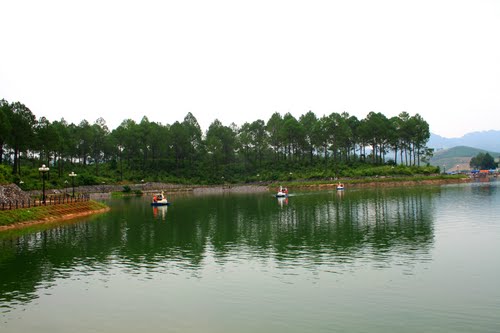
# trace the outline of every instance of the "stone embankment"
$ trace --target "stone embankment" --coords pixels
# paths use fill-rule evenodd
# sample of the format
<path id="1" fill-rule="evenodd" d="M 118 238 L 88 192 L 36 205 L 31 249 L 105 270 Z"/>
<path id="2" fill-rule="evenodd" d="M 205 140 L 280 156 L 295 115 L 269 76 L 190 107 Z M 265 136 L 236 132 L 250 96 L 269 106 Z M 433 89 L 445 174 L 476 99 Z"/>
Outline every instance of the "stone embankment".
<path id="1" fill-rule="evenodd" d="M 146 194 L 154 193 L 162 190 L 168 193 L 181 192 L 200 194 L 233 193 L 248 193 L 267 192 L 269 188 L 265 185 L 235 185 L 213 186 L 200 186 L 176 184 L 170 184 L 158 182 L 148 182 L 139 184 L 117 185 L 107 184 L 97 185 L 81 186 L 75 187 L 75 194 L 90 194 L 92 199 L 108 197 L 111 192 L 120 192 L 124 190 L 124 186 L 129 186 L 132 192 L 140 191 Z M 14 183 L 9 185 L 0 185 L 0 204 L 3 202 L 7 203 L 25 200 L 26 202 L 31 197 L 39 197 L 43 194 L 41 190 L 35 190 L 28 192 L 24 192 Z M 49 196 L 57 195 L 72 194 L 72 187 L 61 189 L 46 189 L 46 195 Z"/>
<path id="2" fill-rule="evenodd" d="M 75 194 L 93 194 L 98 196 L 101 194 L 108 194 L 112 192 L 119 192 L 123 191 L 125 186 L 129 186 L 132 192 L 141 191 L 145 193 L 149 193 L 161 190 L 172 192 L 188 192 L 193 191 L 193 186 L 186 185 L 170 184 L 155 182 L 146 182 L 148 183 L 133 184 L 121 185 L 107 184 L 97 185 L 75 186 Z M 68 195 L 72 194 L 72 187 L 61 189 L 46 189 L 46 195 L 58 195 L 67 193 Z M 40 196 L 43 192 L 40 190 L 33 190 L 28 193 L 32 196 Z"/>
<path id="3" fill-rule="evenodd" d="M 193 185 L 171 184 L 156 182 L 147 182 L 149 183 L 133 184 L 128 185 L 133 193 L 135 191 L 140 191 L 147 194 L 162 191 L 170 193 L 177 192 L 188 192 L 196 194 L 215 193 L 250 193 L 268 191 L 268 186 L 250 185 L 234 185 L 212 186 Z M 77 188 L 78 193 L 91 193 L 95 194 L 104 193 L 119 192 L 124 190 L 124 185 L 98 185 L 94 186 L 81 186 Z"/>
<path id="4" fill-rule="evenodd" d="M 9 184 L 7 185 L 0 185 L 0 204 L 14 204 L 17 202 L 28 202 L 29 199 L 30 201 L 30 194 L 26 192 L 25 192 L 21 189 L 15 184 Z"/>
<path id="5" fill-rule="evenodd" d="M 193 189 L 193 194 L 200 194 L 233 193 L 252 193 L 267 192 L 269 191 L 267 186 L 259 185 L 227 185 L 223 186 L 213 186 L 197 187 Z"/>

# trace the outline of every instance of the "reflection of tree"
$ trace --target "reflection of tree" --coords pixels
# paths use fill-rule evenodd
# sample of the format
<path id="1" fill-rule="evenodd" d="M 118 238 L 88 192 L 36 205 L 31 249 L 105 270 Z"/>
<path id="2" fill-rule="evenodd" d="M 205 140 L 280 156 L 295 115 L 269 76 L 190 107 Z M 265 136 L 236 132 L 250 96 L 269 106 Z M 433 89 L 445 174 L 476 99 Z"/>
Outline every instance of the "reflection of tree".
<path id="1" fill-rule="evenodd" d="M 352 255 L 365 254 L 368 250 L 373 254 L 390 252 L 392 248 L 397 251 L 412 250 L 425 251 L 432 243 L 432 209 L 431 205 L 432 193 L 421 191 L 383 190 L 378 191 L 362 191 L 349 193 L 341 198 L 329 195 L 313 196 L 304 196 L 294 199 L 286 211 L 276 211 L 272 217 L 264 220 L 269 224 L 261 227 L 269 231 L 253 230 L 252 235 L 268 235 L 268 239 L 249 236 L 253 242 L 261 248 L 272 247 L 273 251 L 291 259 L 304 254 L 309 258 L 312 251 L 323 255 L 329 253 L 334 256 L 348 254 Z M 250 225 L 245 224 L 245 229 Z"/>
<path id="2" fill-rule="evenodd" d="M 111 213 L 83 222 L 60 226 L 12 239 L 0 240 L 0 302 L 29 301 L 35 294 L 40 285 L 49 283 L 55 279 L 70 277 L 75 268 L 89 272 L 120 268 L 129 273 L 139 273 L 160 268 L 169 271 L 188 270 L 194 273 L 202 267 L 207 254 L 212 255 L 219 264 L 235 258 L 270 258 L 282 263 L 330 264 L 349 261 L 364 257 L 368 260 L 389 260 L 393 256 L 418 257 L 428 252 L 433 240 L 432 217 L 432 198 L 437 189 L 350 191 L 341 196 L 330 193 L 304 194 L 290 198 L 288 205 L 281 207 L 269 195 L 243 195 L 187 197 L 177 200 L 168 212 L 165 221 L 155 218 L 152 209 L 141 200 L 123 200 L 114 202 Z"/>
<path id="3" fill-rule="evenodd" d="M 14 295 L 16 299 L 23 300 L 17 296 L 22 294 L 29 299 L 41 282 L 47 283 L 57 278 L 68 277 L 70 269 L 77 265 L 87 265 L 91 266 L 97 263 L 107 263 L 107 250 L 111 244 L 106 241 L 112 239 L 111 235 L 112 229 L 111 225 L 83 223 L 57 227 L 32 234 L 21 236 L 15 240 L 9 239 L 0 241 L 0 250 L 2 254 L 0 265 L 2 279 L 0 285 L 0 301 L 9 300 L 9 295 Z"/>

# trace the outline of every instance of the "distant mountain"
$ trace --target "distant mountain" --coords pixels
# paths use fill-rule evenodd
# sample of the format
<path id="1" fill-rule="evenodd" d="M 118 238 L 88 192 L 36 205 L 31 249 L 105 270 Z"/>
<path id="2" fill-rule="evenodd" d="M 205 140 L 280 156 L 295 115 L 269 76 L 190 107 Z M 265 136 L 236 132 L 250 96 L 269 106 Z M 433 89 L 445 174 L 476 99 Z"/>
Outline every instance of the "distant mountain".
<path id="1" fill-rule="evenodd" d="M 473 132 L 469 133 L 465 135 L 460 138 L 447 138 L 431 133 L 431 135 L 427 146 L 436 150 L 452 148 L 458 146 L 464 146 L 476 148 L 481 149 L 488 151 L 500 152 L 500 131 L 496 130 L 489 130 L 491 131 Z"/>
<path id="2" fill-rule="evenodd" d="M 436 151 L 430 161 L 430 165 L 439 166 L 442 170 L 447 171 L 470 170 L 469 164 L 472 157 L 476 156 L 480 153 L 489 153 L 492 157 L 496 158 L 500 156 L 500 153 L 485 150 L 471 147 L 463 146 L 459 146 L 448 149 L 443 149 Z"/>

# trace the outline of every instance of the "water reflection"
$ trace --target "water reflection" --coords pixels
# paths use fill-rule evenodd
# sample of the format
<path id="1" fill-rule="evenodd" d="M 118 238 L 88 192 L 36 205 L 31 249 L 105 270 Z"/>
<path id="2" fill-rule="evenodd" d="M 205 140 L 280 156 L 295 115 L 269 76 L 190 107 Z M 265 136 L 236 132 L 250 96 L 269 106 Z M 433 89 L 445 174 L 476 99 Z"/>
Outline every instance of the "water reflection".
<path id="1" fill-rule="evenodd" d="M 393 263 L 409 265 L 416 261 L 429 260 L 429 251 L 433 243 L 433 197 L 441 191 L 438 187 L 424 190 L 381 190 L 313 193 L 298 193 L 293 198 L 276 201 L 268 195 L 238 195 L 202 196 L 177 198 L 175 206 L 151 208 L 146 200 L 134 199 L 110 201 L 113 210 L 108 214 L 70 225 L 64 225 L 14 238 L 0 239 L 0 306 L 28 302 L 38 295 L 36 291 L 48 287 L 57 278 L 73 278 L 97 271 L 119 270 L 127 274 L 140 274 L 146 272 L 159 272 L 173 274 L 188 270 L 194 274 L 206 265 L 206 257 L 210 255 L 220 265 L 227 263 L 243 263 L 250 258 L 260 258 L 274 262 L 279 271 L 299 266 L 314 270 L 318 269 L 333 270 L 341 273 L 353 263 L 366 264 L 381 268 Z"/>
<path id="2" fill-rule="evenodd" d="M 278 205 L 282 208 L 286 205 L 288 205 L 288 197 L 277 197 L 276 200 L 277 198 Z"/>
<path id="3" fill-rule="evenodd" d="M 485 196 L 491 196 L 495 195 L 497 190 L 498 190 L 498 182 L 494 181 L 496 182 L 491 181 L 487 178 L 485 179 L 480 179 L 470 186 L 471 192 L 476 195 Z"/>
<path id="4" fill-rule="evenodd" d="M 168 206 L 153 206 L 152 208 L 154 217 L 160 220 L 166 221 L 166 215 L 168 208 Z"/>

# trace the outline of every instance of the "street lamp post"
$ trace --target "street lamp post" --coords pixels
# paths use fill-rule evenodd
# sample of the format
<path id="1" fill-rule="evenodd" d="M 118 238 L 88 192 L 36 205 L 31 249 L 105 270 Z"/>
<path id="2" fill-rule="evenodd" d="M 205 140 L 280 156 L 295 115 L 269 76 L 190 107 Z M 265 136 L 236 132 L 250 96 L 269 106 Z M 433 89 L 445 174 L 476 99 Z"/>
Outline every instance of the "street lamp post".
<path id="1" fill-rule="evenodd" d="M 77 173 L 76 175 L 73 171 L 69 174 L 69 178 L 70 176 L 72 180 L 72 197 L 75 197 L 74 184 L 74 180 L 77 175 Z"/>
<path id="2" fill-rule="evenodd" d="M 122 159 L 122 153 L 124 149 L 125 148 L 121 145 L 119 145 L 118 148 L 120 152 L 120 180 L 123 181 L 123 176 Z"/>
<path id="3" fill-rule="evenodd" d="M 42 201 L 44 205 L 46 203 L 45 196 L 45 173 L 49 171 L 50 170 L 48 166 L 47 168 L 45 164 L 43 164 L 42 167 L 39 168 L 39 172 L 43 173 L 42 174 Z"/>

